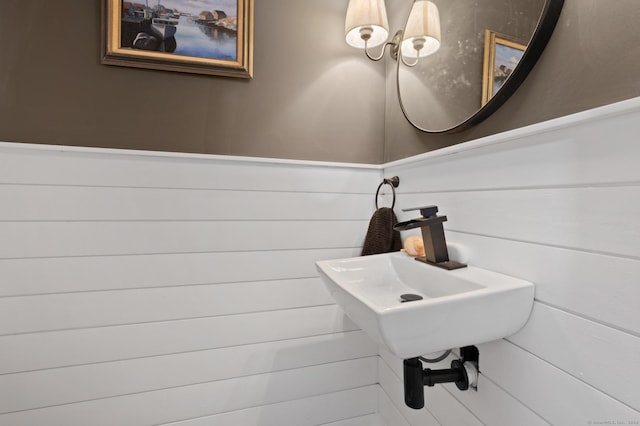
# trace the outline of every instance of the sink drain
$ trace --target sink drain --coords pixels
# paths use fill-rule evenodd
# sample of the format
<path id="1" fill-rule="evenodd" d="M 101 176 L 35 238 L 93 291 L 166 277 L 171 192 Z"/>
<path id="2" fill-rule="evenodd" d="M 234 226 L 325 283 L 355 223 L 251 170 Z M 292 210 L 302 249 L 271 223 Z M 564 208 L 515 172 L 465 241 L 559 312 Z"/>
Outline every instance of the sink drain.
<path id="1" fill-rule="evenodd" d="M 416 301 L 424 299 L 423 298 L 423 297 L 419 295 L 415 294 L 402 294 L 401 296 L 400 294 L 401 303 Z"/>

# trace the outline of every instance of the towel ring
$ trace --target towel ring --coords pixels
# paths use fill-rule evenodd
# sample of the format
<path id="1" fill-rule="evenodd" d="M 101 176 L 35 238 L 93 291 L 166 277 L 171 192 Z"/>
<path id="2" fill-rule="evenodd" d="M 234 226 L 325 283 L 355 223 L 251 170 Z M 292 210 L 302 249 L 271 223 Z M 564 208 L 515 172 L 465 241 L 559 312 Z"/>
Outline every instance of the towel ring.
<path id="1" fill-rule="evenodd" d="M 379 192 L 382 186 L 386 184 L 392 187 L 393 198 L 391 208 L 392 209 L 394 208 L 396 199 L 396 193 L 395 188 L 399 186 L 399 179 L 398 175 L 393 177 L 383 179 L 383 180 L 378 187 L 376 192 L 375 203 L 376 209 L 378 209 L 378 200 Z"/>

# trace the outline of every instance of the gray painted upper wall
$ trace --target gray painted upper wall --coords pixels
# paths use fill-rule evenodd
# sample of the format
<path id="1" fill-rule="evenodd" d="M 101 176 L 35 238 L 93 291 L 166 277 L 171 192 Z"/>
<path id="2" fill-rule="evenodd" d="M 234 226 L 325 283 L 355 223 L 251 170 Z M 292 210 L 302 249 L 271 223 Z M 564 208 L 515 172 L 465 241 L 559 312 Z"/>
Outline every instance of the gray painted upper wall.
<path id="1" fill-rule="evenodd" d="M 352 162 L 381 163 L 384 144 L 384 65 L 370 63 L 347 46 L 344 40 L 345 0 L 302 1 L 298 0 L 255 0 L 255 33 L 254 78 L 250 80 L 207 76 L 101 65 L 101 0 L 1 0 L 0 5 L 0 45 L 3 49 L 0 64 L 0 140 L 6 141 L 234 155 Z"/>
<path id="2" fill-rule="evenodd" d="M 640 20 L 640 7 L 637 0 L 566 0 L 559 24 L 539 62 L 513 97 L 488 120 L 465 132 L 452 135 L 425 134 L 412 128 L 400 111 L 395 92 L 395 62 L 386 59 L 386 65 L 368 61 L 361 52 L 348 47 L 344 41 L 344 17 L 348 0 L 255 0 L 255 35 L 254 76 L 253 81 L 100 65 L 101 0 L 1 0 L 0 5 L 0 140 L 6 141 L 333 161 L 371 163 L 375 164 L 398 159 L 640 95 L 640 37 L 636 25 Z M 392 31 L 401 27 L 411 6 L 411 0 L 386 0 Z"/>
<path id="3" fill-rule="evenodd" d="M 391 161 L 551 119 L 630 98 L 640 96 L 640 77 L 635 70 L 640 69 L 640 34 L 637 29 L 637 24 L 640 20 L 640 3 L 636 0 L 599 1 L 595 0 L 565 0 L 563 10 L 555 30 L 543 54 L 530 74 L 514 95 L 493 115 L 475 127 L 463 132 L 450 135 L 424 133 L 413 128 L 405 119 L 398 104 L 395 86 L 395 63 L 387 62 L 387 84 L 385 146 L 384 162 Z M 407 0 L 388 0 L 387 5 L 393 28 L 400 28 L 409 11 L 411 2 Z"/>

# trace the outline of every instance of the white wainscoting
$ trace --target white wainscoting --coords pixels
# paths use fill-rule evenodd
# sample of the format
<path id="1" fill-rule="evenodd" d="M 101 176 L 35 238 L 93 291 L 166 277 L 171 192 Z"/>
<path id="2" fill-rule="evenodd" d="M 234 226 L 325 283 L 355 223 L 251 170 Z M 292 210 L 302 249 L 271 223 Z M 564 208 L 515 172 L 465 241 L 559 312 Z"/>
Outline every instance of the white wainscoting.
<path id="1" fill-rule="evenodd" d="M 8 144 L 0 144 L 0 397 L 0 426 L 173 425 L 185 426 L 332 425 L 336 426 L 475 425 L 539 425 L 636 424 L 640 419 L 640 282 L 640 142 L 640 102 L 639 98 L 384 165 L 371 166 Z M 480 344 L 479 391 L 459 392 L 453 384 L 426 389 L 426 409 L 413 411 L 403 404 L 401 361 L 372 343 L 335 305 L 319 280 L 313 261 L 358 255 L 374 205 L 375 190 L 383 176 L 400 175 L 396 210 L 435 203 L 450 219 L 445 225 L 452 256 L 474 265 L 535 282 L 536 298 L 530 320 L 520 332 L 503 340 Z M 449 359 L 431 367 L 447 368 Z M 399 213 L 400 221 L 414 213 Z M 389 191 L 380 204 L 388 205 Z"/>
<path id="2" fill-rule="evenodd" d="M 479 345 L 481 374 L 477 392 L 459 392 L 454 385 L 426 389 L 426 409 L 413 412 L 402 405 L 401 362 L 381 349 L 379 381 L 389 399 L 410 425 L 538 425 L 637 424 L 640 420 L 640 206 L 640 99 L 635 99 L 385 165 L 384 174 L 400 176 L 397 209 L 434 204 L 450 219 L 444 225 L 451 250 L 470 264 L 532 281 L 536 284 L 535 305 L 528 324 L 517 334 L 502 340 Z M 400 220 L 410 219 L 415 212 L 398 214 Z"/>
<path id="3" fill-rule="evenodd" d="M 0 369 L 0 426 L 191 425 L 318 425 L 357 426 L 378 424 L 377 347 L 338 309 L 319 280 L 313 261 L 358 255 L 374 205 L 374 192 L 382 177 L 378 166 L 346 165 L 7 144 L 0 145 Z"/>

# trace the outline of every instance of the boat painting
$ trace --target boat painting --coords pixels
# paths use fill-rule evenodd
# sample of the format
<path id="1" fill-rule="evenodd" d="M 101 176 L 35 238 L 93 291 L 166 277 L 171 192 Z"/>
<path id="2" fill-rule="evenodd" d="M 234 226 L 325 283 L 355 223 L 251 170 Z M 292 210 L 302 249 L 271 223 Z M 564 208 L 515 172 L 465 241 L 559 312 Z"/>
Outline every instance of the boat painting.
<path id="1" fill-rule="evenodd" d="M 199 0 L 195 2 L 191 0 L 139 0 L 135 1 L 115 0 L 103 0 L 105 11 L 105 31 L 103 63 L 108 64 L 189 72 L 246 77 L 250 78 L 252 73 L 253 29 L 253 0 Z"/>

